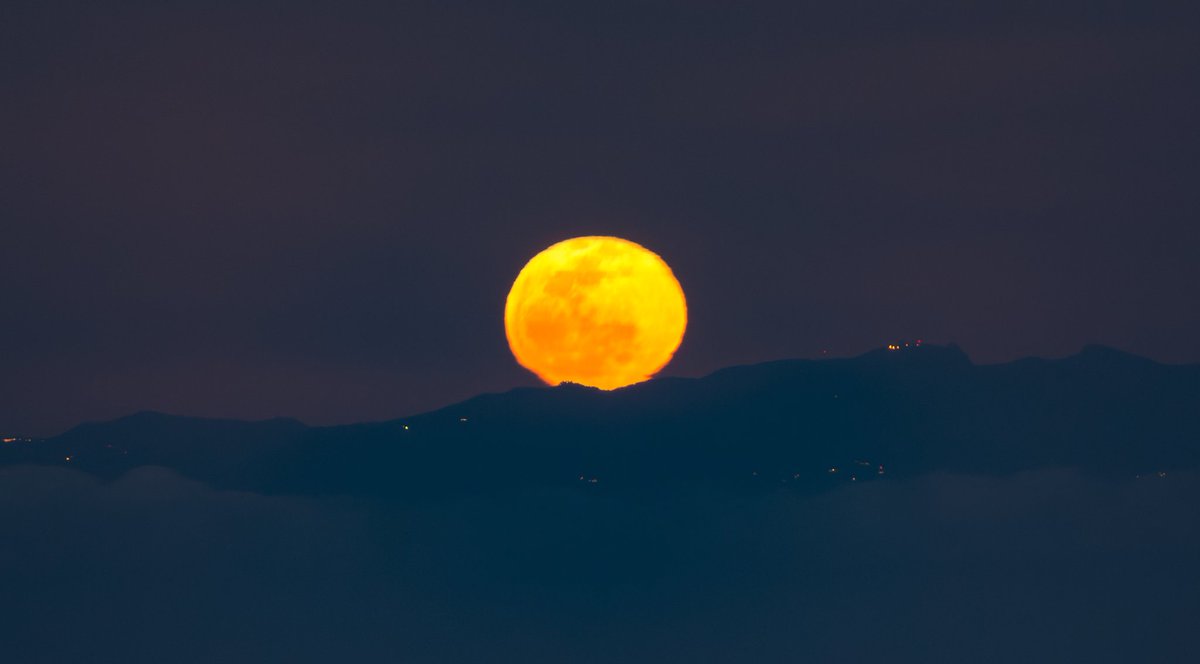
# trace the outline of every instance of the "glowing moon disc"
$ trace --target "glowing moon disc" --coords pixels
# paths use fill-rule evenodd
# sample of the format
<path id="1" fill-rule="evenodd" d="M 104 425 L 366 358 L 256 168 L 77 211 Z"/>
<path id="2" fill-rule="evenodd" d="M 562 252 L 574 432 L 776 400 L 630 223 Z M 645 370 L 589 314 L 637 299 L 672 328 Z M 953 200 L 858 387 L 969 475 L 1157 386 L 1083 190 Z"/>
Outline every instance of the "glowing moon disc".
<path id="1" fill-rule="evenodd" d="M 646 380 L 668 363 L 682 341 L 687 321 L 686 301 L 681 287 L 668 265 L 658 255 L 635 243 L 617 237 L 591 236 L 573 238 L 553 245 L 533 257 L 519 273 L 508 296 L 505 311 L 505 327 L 509 345 L 518 362 L 550 385 L 572 382 L 608 390 Z"/>

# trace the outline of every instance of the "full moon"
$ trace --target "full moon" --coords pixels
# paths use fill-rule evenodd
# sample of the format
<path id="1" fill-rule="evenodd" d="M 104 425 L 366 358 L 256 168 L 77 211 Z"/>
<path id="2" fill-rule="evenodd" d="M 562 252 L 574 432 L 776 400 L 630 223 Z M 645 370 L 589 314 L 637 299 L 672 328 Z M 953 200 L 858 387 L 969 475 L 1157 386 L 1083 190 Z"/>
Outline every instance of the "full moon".
<path id="1" fill-rule="evenodd" d="M 555 244 L 537 254 L 520 271 L 508 295 L 505 310 L 505 328 L 509 345 L 517 361 L 550 385 L 571 382 L 608 390 L 647 380 L 669 362 L 682 340 L 687 322 L 686 303 L 682 289 L 669 266 L 658 255 L 636 243 L 616 237 L 590 236 L 569 239 Z"/>

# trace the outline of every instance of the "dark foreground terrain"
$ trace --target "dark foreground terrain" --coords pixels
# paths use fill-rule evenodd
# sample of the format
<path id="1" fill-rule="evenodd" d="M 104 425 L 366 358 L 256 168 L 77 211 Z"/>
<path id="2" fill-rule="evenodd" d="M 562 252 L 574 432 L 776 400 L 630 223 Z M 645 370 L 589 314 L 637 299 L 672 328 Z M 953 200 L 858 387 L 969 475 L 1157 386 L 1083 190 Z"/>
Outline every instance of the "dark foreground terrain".
<path id="1" fill-rule="evenodd" d="M 790 361 L 727 369 L 702 379 L 663 379 L 609 393 L 571 386 L 486 395 L 439 411 L 391 422 L 314 429 L 292 420 L 235 423 L 147 413 L 79 427 L 52 439 L 0 443 L 0 629 L 7 661 L 567 662 L 752 661 L 1180 662 L 1195 659 L 1200 610 L 1200 366 L 1166 366 L 1097 346 L 1068 358 L 976 367 L 955 347 L 903 346 L 846 360 Z"/>

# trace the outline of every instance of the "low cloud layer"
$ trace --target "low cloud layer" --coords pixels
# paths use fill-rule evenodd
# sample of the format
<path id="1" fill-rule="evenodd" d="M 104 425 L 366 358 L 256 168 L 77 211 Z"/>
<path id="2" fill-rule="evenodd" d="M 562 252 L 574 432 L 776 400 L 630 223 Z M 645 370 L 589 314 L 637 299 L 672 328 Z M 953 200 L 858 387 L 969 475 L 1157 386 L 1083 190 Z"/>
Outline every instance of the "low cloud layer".
<path id="1" fill-rule="evenodd" d="M 1064 469 L 998 478 L 944 475 L 855 486 L 808 498 L 789 493 L 742 496 L 698 492 L 665 496 L 595 487 L 399 504 L 219 492 L 155 468 L 142 468 L 108 484 L 68 470 L 24 467 L 0 470 L 0 583 L 5 590 L 0 631 L 13 661 L 380 661 L 429 662 L 754 661 L 762 659 L 833 661 L 1180 661 L 1200 616 L 1200 521 L 1195 516 L 1200 477 L 1187 474 L 1109 482 Z"/>

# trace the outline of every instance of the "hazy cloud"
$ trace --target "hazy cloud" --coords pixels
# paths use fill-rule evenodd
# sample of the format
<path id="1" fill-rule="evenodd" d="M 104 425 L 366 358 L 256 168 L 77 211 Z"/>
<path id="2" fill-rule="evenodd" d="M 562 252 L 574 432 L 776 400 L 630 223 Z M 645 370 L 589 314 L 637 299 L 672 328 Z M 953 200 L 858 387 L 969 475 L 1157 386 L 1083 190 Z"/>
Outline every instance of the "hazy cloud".
<path id="1" fill-rule="evenodd" d="M 1001 479 L 943 475 L 849 487 L 809 498 L 786 492 L 753 496 L 557 490 L 411 503 L 371 503 L 213 491 L 160 469 L 142 468 L 108 485 L 64 469 L 0 469 L 0 575 L 6 595 L 0 631 L 18 661 L 85 659 L 97 652 L 121 661 L 469 661 L 730 661 L 785 657 L 823 661 L 970 659 L 974 661 L 1177 661 L 1200 614 L 1200 529 L 1193 508 L 1200 496 L 1200 479 L 1194 473 L 1109 483 L 1068 470 L 1032 472 Z"/>

